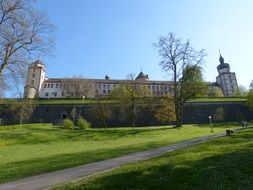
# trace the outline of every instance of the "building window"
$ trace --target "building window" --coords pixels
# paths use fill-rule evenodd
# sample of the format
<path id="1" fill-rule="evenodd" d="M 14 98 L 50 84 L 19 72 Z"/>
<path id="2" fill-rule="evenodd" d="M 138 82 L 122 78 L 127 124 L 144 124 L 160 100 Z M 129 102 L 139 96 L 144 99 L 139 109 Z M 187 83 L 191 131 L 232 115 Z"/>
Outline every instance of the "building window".
<path id="1" fill-rule="evenodd" d="M 65 92 L 63 91 L 62 93 L 62 97 L 64 97 L 65 96 Z"/>
<path id="2" fill-rule="evenodd" d="M 59 88 L 62 88 L 62 84 L 59 84 Z"/>
<path id="3" fill-rule="evenodd" d="M 103 94 L 106 94 L 106 90 L 103 90 Z"/>
<path id="4" fill-rule="evenodd" d="M 32 77 L 35 78 L 35 73 L 34 74 L 33 72 Z"/>
<path id="5" fill-rule="evenodd" d="M 54 84 L 51 84 L 51 88 L 53 88 Z"/>
<path id="6" fill-rule="evenodd" d="M 103 85 L 103 89 L 106 89 L 106 85 Z"/>
<path id="7" fill-rule="evenodd" d="M 54 93 L 55 97 L 57 96 L 57 92 Z"/>
<path id="8" fill-rule="evenodd" d="M 34 80 L 33 81 L 32 79 L 31 84 L 34 85 Z"/>
<path id="9" fill-rule="evenodd" d="M 110 89 L 110 85 L 107 85 L 107 89 Z"/>
<path id="10" fill-rule="evenodd" d="M 50 88 L 50 84 L 47 84 L 47 87 Z"/>
<path id="11" fill-rule="evenodd" d="M 56 84 L 56 88 L 58 88 L 59 84 Z"/>
<path id="12" fill-rule="evenodd" d="M 49 93 L 47 91 L 45 94 L 45 97 L 48 97 L 49 95 Z"/>
<path id="13" fill-rule="evenodd" d="M 47 84 L 44 84 L 44 88 L 48 87 L 47 86 Z"/>

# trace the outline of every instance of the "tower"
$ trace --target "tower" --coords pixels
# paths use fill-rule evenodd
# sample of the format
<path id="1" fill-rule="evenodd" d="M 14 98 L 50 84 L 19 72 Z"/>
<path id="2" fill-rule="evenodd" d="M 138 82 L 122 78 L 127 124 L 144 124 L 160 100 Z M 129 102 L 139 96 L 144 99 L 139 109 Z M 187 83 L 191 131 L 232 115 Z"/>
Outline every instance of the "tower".
<path id="1" fill-rule="evenodd" d="M 219 60 L 220 64 L 217 66 L 218 74 L 220 74 L 216 77 L 216 81 L 222 88 L 222 89 L 224 96 L 233 96 L 238 87 L 237 81 L 235 73 L 230 71 L 230 66 L 227 62 L 226 64 L 220 52 L 220 56 Z"/>
<path id="2" fill-rule="evenodd" d="M 26 98 L 34 98 L 38 96 L 43 82 L 45 78 L 45 66 L 39 59 L 31 64 L 30 65 L 28 69 L 27 78 L 25 87 L 24 96 Z"/>

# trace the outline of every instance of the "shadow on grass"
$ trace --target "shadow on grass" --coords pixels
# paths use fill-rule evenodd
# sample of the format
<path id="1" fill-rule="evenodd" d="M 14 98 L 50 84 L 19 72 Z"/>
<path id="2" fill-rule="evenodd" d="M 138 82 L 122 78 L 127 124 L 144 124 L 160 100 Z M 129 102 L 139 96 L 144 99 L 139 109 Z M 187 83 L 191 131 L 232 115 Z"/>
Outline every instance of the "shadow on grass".
<path id="1" fill-rule="evenodd" d="M 73 190 L 75 189 L 84 190 L 127 190 L 131 189 L 146 190 L 152 190 L 156 189 L 163 190 L 173 189 L 182 190 L 204 190 L 236 190 L 240 189 L 247 190 L 251 190 L 253 185 L 253 143 L 252 139 L 253 135 L 245 132 L 240 135 L 229 138 L 223 138 L 197 146 L 167 154 L 161 157 L 153 159 L 137 164 L 131 164 L 115 170 L 107 174 L 98 175 L 96 178 L 92 177 L 85 181 L 81 181 L 74 184 L 71 183 L 63 187 L 55 188 L 59 189 Z M 219 144 L 224 141 L 226 143 L 231 142 L 229 146 L 224 150 L 223 149 L 224 144 Z M 193 154 L 198 154 L 199 157 L 193 159 L 190 155 Z M 213 149 L 213 151 L 206 155 L 206 149 Z M 242 137 L 245 141 L 239 141 Z M 232 143 L 235 139 L 238 142 Z M 249 140 L 251 141 L 249 142 L 245 144 Z"/>
<path id="2" fill-rule="evenodd" d="M 93 140 L 97 141 L 102 140 L 115 140 L 121 138 L 127 137 L 128 138 L 147 133 L 151 133 L 155 131 L 159 132 L 162 131 L 173 130 L 177 130 L 170 127 L 166 128 L 139 129 L 141 128 L 136 129 L 118 130 L 116 129 L 102 130 L 67 130 L 59 128 L 45 128 L 39 127 L 41 128 L 27 128 L 19 130 L 19 129 L 3 131 L 0 132 L 0 139 L 12 142 L 11 144 L 49 144 L 53 142 L 60 141 L 74 141 Z"/>
<path id="3" fill-rule="evenodd" d="M 154 148 L 159 146 L 159 144 L 153 143 L 152 142 L 148 143 L 138 144 L 138 146 L 132 146 L 128 145 L 126 146 L 122 146 L 119 148 L 103 149 L 99 149 L 79 152 L 75 153 L 65 154 L 58 154 L 58 155 L 39 158 L 15 162 L 11 162 L 7 164 L 0 165 L 0 184 L 22 178 L 52 171 L 56 171 L 58 170 L 72 167 L 82 165 L 89 163 L 108 159 L 135 152 L 140 150 L 144 150 Z"/>

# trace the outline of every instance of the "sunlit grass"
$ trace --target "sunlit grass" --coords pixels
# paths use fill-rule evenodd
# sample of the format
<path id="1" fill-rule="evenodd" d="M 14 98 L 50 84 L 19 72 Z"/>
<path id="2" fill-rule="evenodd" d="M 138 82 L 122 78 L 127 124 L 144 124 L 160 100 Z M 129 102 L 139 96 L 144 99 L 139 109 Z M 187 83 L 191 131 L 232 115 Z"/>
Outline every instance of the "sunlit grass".
<path id="1" fill-rule="evenodd" d="M 173 189 L 182 190 L 204 190 L 237 190 L 239 189 L 246 190 L 252 189 L 253 185 L 253 129 L 247 129 L 243 131 L 237 132 L 233 135 L 228 137 L 224 137 L 198 145 L 165 154 L 165 155 L 149 160 L 123 166 L 110 172 L 91 177 L 86 180 L 75 182 L 56 188 L 58 190 L 72 190 L 76 189 L 81 190 L 125 190 L 129 189 L 148 190 L 152 190 L 156 189 L 163 190 Z"/>
<path id="2" fill-rule="evenodd" d="M 56 104 L 67 105 L 80 104 L 78 105 L 87 104 L 96 104 L 98 101 L 97 99 L 41 99 L 33 101 L 37 104 L 42 104 L 40 105 L 47 104 L 52 105 Z M 245 102 L 247 98 L 243 97 L 218 97 L 210 98 L 203 97 L 205 98 L 197 98 L 186 101 L 192 103 L 207 102 L 211 103 L 214 102 Z M 153 103 L 159 103 L 160 98 L 154 97 L 156 98 L 148 98 L 140 99 L 139 101 L 148 103 L 152 102 Z M 10 104 L 14 103 L 19 99 L 0 99 L 0 104 Z M 112 99 L 104 99 L 99 101 L 102 101 L 101 102 L 110 104 L 117 103 L 117 101 Z"/>
<path id="3" fill-rule="evenodd" d="M 181 128 L 161 127 L 128 128 L 106 129 L 93 129 L 85 131 L 77 130 L 66 130 L 47 124 L 36 124 L 38 125 L 10 126 L 0 126 L 0 183 L 38 174 L 70 167 L 110 158 L 138 151 L 175 143 L 180 141 L 211 134 L 209 125 L 186 125 Z M 215 127 L 214 134 L 223 131 L 227 128 L 236 127 L 239 125 L 235 124 L 228 124 Z"/>

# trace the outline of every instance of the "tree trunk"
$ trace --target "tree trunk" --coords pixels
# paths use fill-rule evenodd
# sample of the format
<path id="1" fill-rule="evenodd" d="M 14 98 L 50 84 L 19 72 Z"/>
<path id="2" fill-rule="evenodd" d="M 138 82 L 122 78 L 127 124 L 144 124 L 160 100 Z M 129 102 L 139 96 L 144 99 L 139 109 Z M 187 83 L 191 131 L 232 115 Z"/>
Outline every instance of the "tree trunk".
<path id="1" fill-rule="evenodd" d="M 103 120 L 104 126 L 104 128 L 107 129 L 107 124 L 105 119 Z"/>

